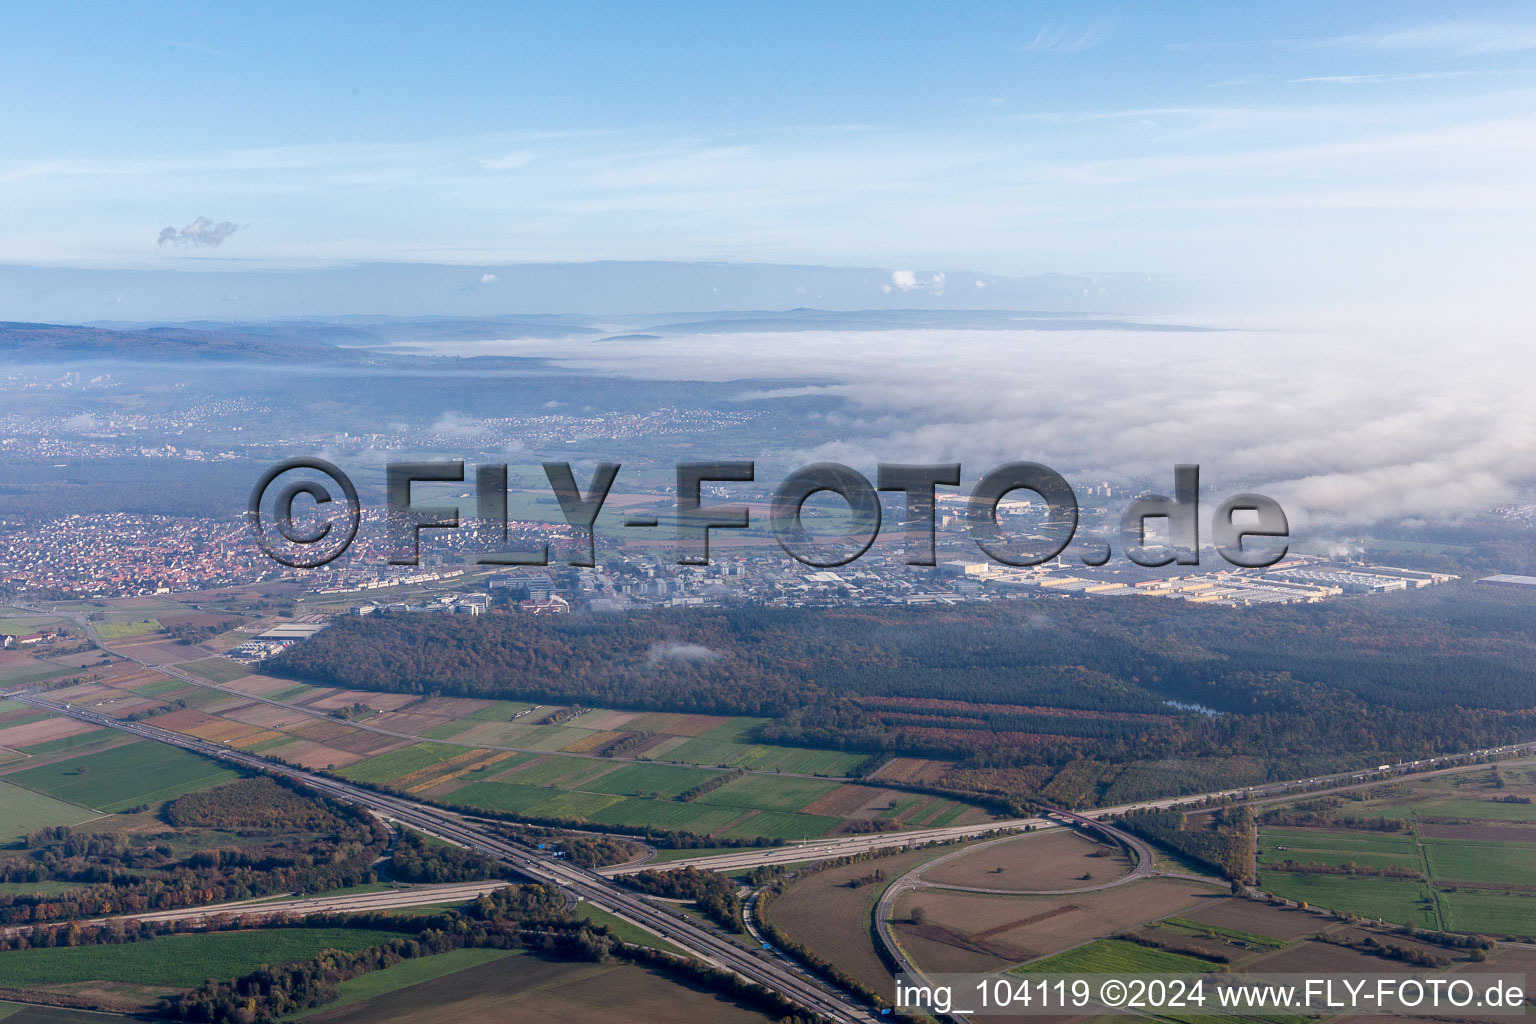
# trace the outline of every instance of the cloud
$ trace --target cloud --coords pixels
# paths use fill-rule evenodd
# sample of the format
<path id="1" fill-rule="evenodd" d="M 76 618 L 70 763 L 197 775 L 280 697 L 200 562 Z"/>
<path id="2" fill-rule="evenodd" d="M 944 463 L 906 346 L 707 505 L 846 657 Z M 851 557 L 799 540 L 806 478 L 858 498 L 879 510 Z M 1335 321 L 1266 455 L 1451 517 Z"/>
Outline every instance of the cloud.
<path id="1" fill-rule="evenodd" d="M 101 423 L 94 415 L 87 413 L 81 413 L 64 420 L 61 425 L 63 429 L 73 432 L 87 433 L 96 431 L 100 429 Z"/>
<path id="2" fill-rule="evenodd" d="M 493 273 L 486 273 L 481 275 L 480 282 L 482 285 L 486 285 L 498 283 L 500 280 L 499 276 Z"/>
<path id="3" fill-rule="evenodd" d="M 768 449 L 740 454 L 759 458 L 762 479 L 814 461 L 838 461 L 871 473 L 877 462 L 961 462 L 967 490 L 987 468 L 1022 458 L 1045 463 L 1079 485 L 1108 479 L 1141 490 L 1168 491 L 1175 462 L 1196 462 L 1202 466 L 1202 502 L 1208 516 L 1224 497 L 1246 490 L 1269 494 L 1283 505 L 1300 540 L 1333 528 L 1428 519 L 1442 522 L 1536 495 L 1536 411 L 1524 396 L 1536 363 L 1519 330 L 1475 332 L 1438 322 L 1307 327 L 1265 322 L 1231 330 L 997 329 L 908 328 L 879 331 L 740 332 L 672 336 L 629 350 L 569 339 L 535 343 L 535 349 L 567 365 L 663 380 L 720 381 L 811 379 L 826 382 L 816 441 L 796 450 Z"/>
<path id="4" fill-rule="evenodd" d="M 891 272 L 891 280 L 889 284 L 882 286 L 882 291 L 888 294 L 894 289 L 906 292 L 917 290 L 924 290 L 934 295 L 942 295 L 947 281 L 947 275 L 943 272 L 935 272 L 932 277 L 925 280 L 912 270 L 896 270 Z"/>
<path id="5" fill-rule="evenodd" d="M 1108 36 L 1108 24 L 1101 21 L 1081 30 L 1050 26 L 1042 26 L 1033 40 L 1020 48 L 1023 52 L 1038 53 L 1076 53 L 1090 49 L 1100 44 Z"/>
<path id="6" fill-rule="evenodd" d="M 479 159 L 479 163 L 488 170 L 500 172 L 517 169 L 530 163 L 536 156 L 528 150 L 519 150 L 499 156 Z"/>
<path id="7" fill-rule="evenodd" d="M 1354 85 L 1469 78 L 1522 76 L 1536 73 L 1534 69 L 1486 69 L 1482 70 L 1459 70 L 1428 72 L 1382 73 L 1320 76 L 1303 77 L 1289 80 L 1289 84 L 1305 84 L 1312 83 Z"/>
<path id="8" fill-rule="evenodd" d="M 190 224 L 178 231 L 172 227 L 168 226 L 162 229 L 158 237 L 158 245 L 200 245 L 216 247 L 238 230 L 239 226 L 229 221 L 215 223 L 207 217 L 199 216 Z"/>
<path id="9" fill-rule="evenodd" d="M 700 644 L 675 641 L 665 641 L 652 644 L 648 651 L 648 660 L 652 665 L 667 661 L 699 662 L 718 660 L 721 656 L 719 652 Z"/>
<path id="10" fill-rule="evenodd" d="M 461 412 L 449 410 L 428 428 L 429 433 L 452 437 L 470 437 L 478 435 L 485 429 L 482 421 Z"/>
<path id="11" fill-rule="evenodd" d="M 1448 21 L 1374 33 L 1333 37 L 1315 45 L 1328 48 L 1386 51 L 1436 50 L 1462 55 L 1512 53 L 1536 50 L 1536 25 L 1472 21 Z"/>

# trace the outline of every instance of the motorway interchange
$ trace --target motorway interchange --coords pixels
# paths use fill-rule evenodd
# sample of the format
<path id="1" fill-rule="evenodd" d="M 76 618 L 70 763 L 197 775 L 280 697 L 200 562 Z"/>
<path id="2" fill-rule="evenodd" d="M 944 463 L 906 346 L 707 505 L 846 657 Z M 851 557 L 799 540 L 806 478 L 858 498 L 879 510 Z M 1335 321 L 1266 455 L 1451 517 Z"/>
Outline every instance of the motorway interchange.
<path id="1" fill-rule="evenodd" d="M 770 949 L 750 950 L 667 907 L 618 885 L 611 877 L 640 869 L 646 865 L 620 865 L 594 871 L 532 851 L 500 837 L 482 822 L 422 802 L 378 792 L 140 722 L 130 722 L 23 690 L 0 695 L 45 710 L 126 732 L 257 771 L 293 778 L 328 796 L 366 808 L 386 818 L 492 856 L 519 875 L 559 889 L 571 903 L 585 901 L 665 939 L 711 965 L 737 973 L 832 1021 L 875 1021 L 875 1013 Z M 1029 817 L 977 825 L 817 840 L 775 848 L 756 849 L 671 861 L 657 867 L 676 869 L 688 866 L 728 871 L 768 864 L 788 864 L 846 856 L 880 848 L 945 842 L 991 833 L 1053 826 L 1047 817 Z M 1050 813 L 1084 828 L 1103 832 L 1129 849 L 1140 864 L 1150 863 L 1151 852 L 1142 843 L 1096 820 L 1139 809 L 1185 805 L 1207 800 L 1251 795 L 1272 798 L 1296 791 L 1383 777 L 1399 771 L 1426 771 L 1422 762 L 1416 762 L 1268 785 L 1260 792 L 1238 789 L 1097 809 L 1086 815 L 1056 810 Z M 1469 758 L 1519 752 L 1530 744 L 1475 751 L 1460 758 L 1440 758 L 1426 770 L 1447 771 Z"/>

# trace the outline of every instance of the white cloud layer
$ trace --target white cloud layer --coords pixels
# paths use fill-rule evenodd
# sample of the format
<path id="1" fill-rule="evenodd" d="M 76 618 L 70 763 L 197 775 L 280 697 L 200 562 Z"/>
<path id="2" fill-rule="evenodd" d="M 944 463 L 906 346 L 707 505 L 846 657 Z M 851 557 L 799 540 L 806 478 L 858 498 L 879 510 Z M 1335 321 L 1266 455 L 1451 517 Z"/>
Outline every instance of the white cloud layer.
<path id="1" fill-rule="evenodd" d="M 1258 329 L 1202 332 L 943 330 L 753 333 L 675 336 L 627 350 L 597 343 L 522 341 L 474 349 L 546 355 L 565 363 L 661 379 L 821 378 L 825 384 L 752 393 L 755 400 L 820 393 L 846 398 L 851 411 L 818 419 L 825 441 L 805 451 L 757 453 L 788 468 L 818 460 L 842 461 L 871 473 L 877 461 L 962 461 L 968 484 L 993 465 L 1018 458 L 1045 462 L 1079 483 L 1103 476 L 1143 479 L 1167 489 L 1176 462 L 1201 464 L 1208 498 L 1256 488 L 1278 499 L 1301 529 L 1427 517 L 1443 520 L 1516 498 L 1536 484 L 1536 408 L 1526 398 L 1536 358 L 1518 338 L 1425 328 Z"/>

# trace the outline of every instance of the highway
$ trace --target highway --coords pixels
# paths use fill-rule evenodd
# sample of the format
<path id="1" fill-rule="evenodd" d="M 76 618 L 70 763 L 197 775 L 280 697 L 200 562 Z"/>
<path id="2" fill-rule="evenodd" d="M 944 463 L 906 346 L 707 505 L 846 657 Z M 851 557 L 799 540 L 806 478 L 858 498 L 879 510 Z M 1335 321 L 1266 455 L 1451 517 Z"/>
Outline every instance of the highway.
<path id="1" fill-rule="evenodd" d="M 973 852 L 980 847 L 969 846 L 914 867 L 891 882 L 883 893 L 873 912 L 874 931 L 889 960 L 898 965 L 898 971 L 927 984 L 926 975 L 908 956 L 897 940 L 892 925 L 893 910 L 901 896 L 912 889 L 933 888 L 977 893 L 1018 896 L 1025 894 L 1017 890 L 1005 891 L 922 881 L 921 875 L 947 861 Z M 1153 877 L 1157 874 L 1152 848 L 1140 839 L 1087 816 L 1067 811 L 1052 811 L 1053 815 L 1085 830 L 1095 832 L 1111 843 L 1121 847 L 1132 860 L 1132 871 L 1116 879 L 1067 890 L 1035 890 L 1027 895 L 1063 895 L 1101 890 Z M 934 1010 L 934 1016 L 958 1022 L 965 1020 L 963 1016 L 941 1014 Z"/>
<path id="2" fill-rule="evenodd" d="M 848 856 L 876 849 L 950 841 L 981 836 L 993 832 L 1019 831 L 1030 825 L 1036 830 L 1059 826 L 1045 816 L 992 821 L 984 824 L 809 840 L 780 847 L 751 848 L 660 862 L 640 862 L 603 868 L 601 873 L 613 877 L 648 869 L 673 870 L 691 866 L 709 870 L 732 871 L 764 865 L 797 863 Z M 1406 773 L 1419 777 L 1470 770 L 1478 765 L 1471 758 L 1536 752 L 1532 743 L 1521 743 L 1349 772 L 1153 800 L 1082 811 L 1054 810 L 1049 813 L 1071 819 L 1085 827 L 1101 826 L 1100 820 L 1139 810 L 1196 807 L 1206 801 L 1245 798 L 1262 802 L 1311 791 L 1334 790 L 1369 784 Z M 1111 830 L 1116 844 L 1137 843 L 1144 849 L 1146 845 L 1118 830 Z"/>
<path id="3" fill-rule="evenodd" d="M 492 856 L 521 876 L 562 890 L 570 898 L 587 901 L 665 938 L 704 961 L 732 971 L 771 990 L 834 1022 L 874 1021 L 878 1018 L 842 993 L 790 969 L 767 951 L 753 951 L 619 886 L 606 877 L 557 858 L 542 856 L 488 832 L 455 814 L 408 799 L 380 793 L 140 722 L 130 722 L 26 692 L 8 694 L 10 699 L 101 726 L 113 728 L 256 771 L 291 778 L 329 797 L 363 807 L 422 831 Z"/>
<path id="4" fill-rule="evenodd" d="M 611 878 L 647 870 L 676 870 L 691 866 L 725 872 L 767 865 L 781 865 L 832 859 L 882 849 L 914 846 L 972 838 L 1000 831 L 1019 831 L 1030 825 L 1037 829 L 1053 827 L 1054 823 L 1042 816 L 989 822 L 968 826 L 957 826 L 821 839 L 768 848 L 747 847 L 737 851 L 664 861 L 636 862 L 602 868 L 599 872 Z"/>
<path id="5" fill-rule="evenodd" d="M 362 893 L 292 898 L 261 897 L 197 907 L 86 919 L 79 922 L 82 926 L 97 926 L 113 920 L 151 922 L 185 921 L 198 925 L 218 917 L 236 917 L 252 919 L 334 913 L 367 913 L 390 909 L 462 903 L 510 884 L 498 880 L 466 883 L 427 884 Z M 30 932 L 34 925 L 17 925 L 0 929 L 0 934 L 11 935 Z"/>

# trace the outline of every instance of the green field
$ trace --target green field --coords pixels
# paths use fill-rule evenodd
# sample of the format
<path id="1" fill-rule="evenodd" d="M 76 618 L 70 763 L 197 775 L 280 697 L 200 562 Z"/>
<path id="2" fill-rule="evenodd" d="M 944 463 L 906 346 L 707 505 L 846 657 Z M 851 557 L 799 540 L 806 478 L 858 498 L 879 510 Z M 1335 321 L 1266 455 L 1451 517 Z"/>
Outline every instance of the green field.
<path id="1" fill-rule="evenodd" d="M 1444 796 L 1420 800 L 1410 799 L 1395 799 L 1383 802 L 1370 802 L 1350 811 L 1358 816 L 1439 818 L 1516 822 L 1536 822 L 1536 804 L 1513 804 L 1467 796 Z"/>
<path id="2" fill-rule="evenodd" d="M 19 685 L 38 682 L 62 676 L 82 674 L 82 670 L 53 664 L 34 662 L 22 662 L 7 669 L 0 669 L 0 683 L 11 685 Z"/>
<path id="3" fill-rule="evenodd" d="M 698 802 L 707 804 L 766 810 L 797 811 L 838 788 L 839 783 L 824 780 L 747 775 L 733 781 L 699 798 Z"/>
<path id="4" fill-rule="evenodd" d="M 1353 912 L 1364 917 L 1399 923 L 1409 923 L 1428 928 L 1439 928 L 1433 897 L 1427 884 L 1418 881 L 1355 875 L 1328 875 L 1262 871 L 1259 884 L 1265 889 L 1287 899 L 1303 901 L 1333 910 Z"/>
<path id="5" fill-rule="evenodd" d="M 536 818 L 583 820 L 616 827 L 676 829 L 706 833 L 730 827 L 731 838 L 811 838 L 823 835 L 838 825 L 841 819 L 794 813 L 841 785 L 835 781 L 784 776 L 743 776 L 689 804 L 674 798 L 719 775 L 713 770 L 653 763 L 627 763 L 598 758 L 524 754 L 521 768 L 515 761 L 496 766 L 496 772 L 514 769 L 497 781 L 471 781 L 441 798 L 447 803 Z M 467 748 L 428 742 L 368 759 L 340 772 L 354 781 L 387 783 L 461 753 Z M 540 730 L 568 735 L 572 730 L 560 726 L 506 726 L 502 729 Z M 958 814 L 964 807 L 946 810 Z"/>
<path id="6" fill-rule="evenodd" d="M 291 702 L 301 697 L 309 696 L 318 692 L 318 688 L 302 684 L 298 684 L 267 695 L 266 700 L 281 702 Z"/>
<path id="7" fill-rule="evenodd" d="M 612 805 L 623 801 L 623 797 L 607 794 L 590 793 L 577 790 L 566 791 L 544 790 L 548 798 L 533 808 L 529 813 L 539 816 L 590 820 L 592 816 Z"/>
<path id="8" fill-rule="evenodd" d="M 478 722 L 506 722 L 511 720 L 514 715 L 533 706 L 527 702 L 494 701 L 488 706 L 479 710 L 470 716 L 470 720 Z"/>
<path id="9" fill-rule="evenodd" d="M 0 633 L 12 635 L 26 635 L 46 629 L 51 629 L 67 624 L 67 620 L 54 616 L 39 616 L 24 612 L 19 616 L 0 618 Z"/>
<path id="10" fill-rule="evenodd" d="M 1071 974 L 1094 973 L 1137 974 L 1148 973 L 1185 974 L 1215 971 L 1215 965 L 1204 960 L 1115 939 L 1101 939 L 1015 969 L 1013 973 L 1056 973 Z"/>
<path id="11" fill-rule="evenodd" d="M 217 683 L 226 683 L 250 674 L 250 667 L 219 657 L 211 657 L 191 662 L 180 666 L 182 668 Z"/>
<path id="12" fill-rule="evenodd" d="M 0 781 L 0 844 L 7 844 L 20 840 L 30 833 L 46 827 L 64 825 L 72 826 L 100 816 L 97 812 L 87 808 L 64 802 L 45 795 Z"/>
<path id="13" fill-rule="evenodd" d="M 788 840 L 817 838 L 827 834 L 842 821 L 838 818 L 778 811 L 766 810 L 720 833 L 722 838 L 754 838 L 758 836 Z"/>
<path id="14" fill-rule="evenodd" d="M 1261 833 L 1259 856 L 1259 865 L 1276 865 L 1288 859 L 1301 864 L 1315 863 L 1341 866 L 1352 863 L 1360 867 L 1379 868 L 1396 868 L 1423 874 L 1422 858 L 1413 836 L 1393 833 L 1347 832 L 1312 829 L 1266 828 Z"/>
<path id="15" fill-rule="evenodd" d="M 1536 938 L 1536 893 L 1500 893 L 1487 891 L 1459 890 L 1455 892 L 1443 892 L 1438 895 L 1445 915 L 1447 927 L 1456 931 L 1497 935 L 1517 935 L 1528 939 Z"/>
<path id="16" fill-rule="evenodd" d="M 237 778 L 237 773 L 221 768 L 214 762 L 167 745 L 141 740 L 95 753 L 90 753 L 8 775 L 7 781 L 75 804 L 111 811 L 165 800 Z"/>
<path id="17" fill-rule="evenodd" d="M 100 638 L 105 640 L 120 639 L 148 634 L 158 630 L 162 627 L 158 621 L 152 619 L 145 620 L 118 622 L 108 622 L 95 625 L 95 631 Z"/>
<path id="18" fill-rule="evenodd" d="M 519 785 L 538 787 L 556 786 L 566 788 L 578 788 L 580 783 L 613 769 L 614 762 L 585 758 L 554 756 L 548 756 L 541 760 L 528 763 L 508 776 L 505 781 Z"/>
<path id="19" fill-rule="evenodd" d="M 1459 822 L 1513 823 L 1536 820 L 1536 806 L 1489 799 L 1501 793 L 1495 781 L 1528 779 L 1530 764 L 1517 762 L 1479 773 L 1465 773 L 1397 785 L 1373 799 L 1351 803 L 1344 813 L 1361 817 L 1395 817 L 1411 822 L 1415 835 L 1321 828 L 1262 828 L 1259 859 L 1262 886 L 1280 896 L 1381 920 L 1458 931 L 1521 935 L 1536 933 L 1536 893 L 1525 890 L 1536 885 L 1536 844 L 1497 839 L 1420 837 L 1417 833 L 1423 822 L 1448 819 Z M 1398 868 L 1428 876 L 1428 882 L 1363 875 L 1329 875 L 1283 872 L 1274 869 L 1284 859 L 1338 865 L 1353 863 L 1362 868 Z M 1522 890 L 1501 893 L 1500 885 Z"/>
<path id="20" fill-rule="evenodd" d="M 1425 839 L 1424 848 L 1434 882 L 1444 885 L 1459 882 L 1485 882 L 1515 885 L 1536 885 L 1536 845 L 1516 842 L 1476 842 L 1442 839 Z"/>
<path id="21" fill-rule="evenodd" d="M 180 690 L 186 689 L 191 685 L 184 680 L 173 678 L 137 684 L 127 687 L 128 691 L 145 697 L 155 697 Z"/>
<path id="22" fill-rule="evenodd" d="M 472 720 L 455 720 L 434 727 L 423 732 L 422 736 L 427 739 L 438 740 L 445 740 L 450 739 L 474 727 L 479 724 Z"/>
<path id="23" fill-rule="evenodd" d="M 428 956 L 405 960 L 385 970 L 372 972 L 340 983 L 338 989 L 340 994 L 337 1000 L 288 1016 L 285 1020 L 301 1020 L 321 1012 L 390 993 L 418 984 L 517 954 L 514 950 L 464 948 Z"/>
<path id="24" fill-rule="evenodd" d="M 818 774 L 830 776 L 844 776 L 866 760 L 868 755 L 850 754 L 845 752 L 749 744 L 706 737 L 693 738 L 665 755 L 666 759 L 709 766 L 743 767 L 761 771 L 778 771 L 800 774 Z"/>
<path id="25" fill-rule="evenodd" d="M 224 932 L 169 936 L 129 944 L 26 949 L 0 953 L 0 987 L 19 989 L 80 982 L 109 981 L 180 988 L 194 987 L 209 979 L 234 978 L 264 964 L 278 964 L 306 960 L 329 948 L 357 951 L 407 933 L 372 930 L 328 928 L 285 928 L 238 932 Z"/>
<path id="26" fill-rule="evenodd" d="M 673 798 L 719 775 L 719 772 L 654 765 L 626 765 L 580 787 L 589 791 L 628 796 L 638 793 L 665 798 Z"/>
<path id="27" fill-rule="evenodd" d="M 339 771 L 339 775 L 353 781 L 376 784 L 387 784 L 397 779 L 467 752 L 467 748 L 433 743 L 422 743 L 367 759 Z"/>
<path id="28" fill-rule="evenodd" d="M 547 800 L 557 791 L 546 788 L 522 786 L 508 783 L 492 782 L 477 782 L 451 792 L 444 800 L 449 803 L 518 815 L 531 813 L 532 809 Z"/>
<path id="29" fill-rule="evenodd" d="M 1401 833 L 1382 833 L 1363 831 L 1330 830 L 1319 828 L 1280 828 L 1265 826 L 1260 847 L 1267 850 L 1276 844 L 1319 851 L 1346 851 L 1416 855 L 1416 838 L 1412 835 Z"/>
<path id="30" fill-rule="evenodd" d="M 122 738 L 122 733 L 105 728 L 95 728 L 91 731 L 27 746 L 20 749 L 35 756 L 43 756 L 73 750 L 81 750 L 103 746 Z"/>
<path id="31" fill-rule="evenodd" d="M 707 834 L 725 827 L 743 816 L 744 812 L 737 808 L 708 806 L 703 804 L 628 798 L 606 808 L 592 819 L 595 823 L 612 826 L 640 828 L 647 827 L 690 831 Z"/>

